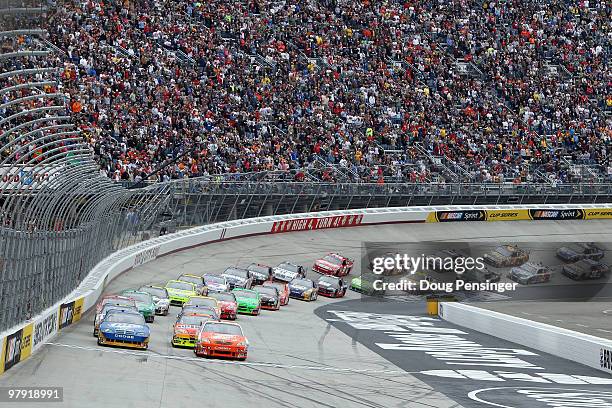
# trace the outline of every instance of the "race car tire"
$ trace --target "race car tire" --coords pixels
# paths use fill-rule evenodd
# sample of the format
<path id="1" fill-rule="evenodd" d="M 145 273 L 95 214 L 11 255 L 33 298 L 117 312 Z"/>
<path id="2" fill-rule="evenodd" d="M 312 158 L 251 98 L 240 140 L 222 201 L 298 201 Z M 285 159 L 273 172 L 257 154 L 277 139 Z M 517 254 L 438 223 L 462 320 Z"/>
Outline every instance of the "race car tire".
<path id="1" fill-rule="evenodd" d="M 98 337 L 98 333 L 97 330 L 94 329 L 93 332 L 93 337 L 97 337 L 96 338 Z"/>
<path id="2" fill-rule="evenodd" d="M 239 361 L 245 361 L 246 359 L 246 357 L 241 357 L 236 359 Z"/>
<path id="3" fill-rule="evenodd" d="M 152 316 L 147 317 L 149 318 L 145 318 L 145 322 L 148 323 L 153 323 L 154 321 L 155 316 L 154 315 Z"/>

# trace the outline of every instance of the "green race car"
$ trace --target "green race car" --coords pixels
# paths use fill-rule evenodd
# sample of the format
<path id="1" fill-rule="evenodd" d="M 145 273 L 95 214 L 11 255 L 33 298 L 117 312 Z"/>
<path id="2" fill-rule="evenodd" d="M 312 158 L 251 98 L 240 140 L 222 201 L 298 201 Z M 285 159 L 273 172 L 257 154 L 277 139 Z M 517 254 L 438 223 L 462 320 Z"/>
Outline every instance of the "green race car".
<path id="1" fill-rule="evenodd" d="M 375 293 L 379 295 L 384 294 L 384 290 L 375 290 L 372 283 L 376 280 L 380 280 L 383 278 L 379 275 L 367 274 L 363 274 L 365 275 L 358 276 L 352 279 L 350 285 L 350 290 L 361 293 L 366 294 L 371 294 Z"/>
<path id="2" fill-rule="evenodd" d="M 174 280 L 169 280 L 165 286 L 169 296 L 171 304 L 178 305 L 182 305 L 187 302 L 190 297 L 197 295 L 197 290 L 196 286 L 192 283 L 182 281 Z"/>
<path id="3" fill-rule="evenodd" d="M 261 308 L 261 302 L 259 293 L 253 290 L 243 289 L 238 288 L 231 291 L 235 295 L 238 306 L 237 312 L 243 314 L 259 315 Z"/>
<path id="4" fill-rule="evenodd" d="M 134 300 L 139 312 L 144 316 L 146 323 L 152 323 L 154 320 L 156 306 L 150 293 L 133 290 L 125 290 L 119 295 L 123 296 L 128 297 Z"/>

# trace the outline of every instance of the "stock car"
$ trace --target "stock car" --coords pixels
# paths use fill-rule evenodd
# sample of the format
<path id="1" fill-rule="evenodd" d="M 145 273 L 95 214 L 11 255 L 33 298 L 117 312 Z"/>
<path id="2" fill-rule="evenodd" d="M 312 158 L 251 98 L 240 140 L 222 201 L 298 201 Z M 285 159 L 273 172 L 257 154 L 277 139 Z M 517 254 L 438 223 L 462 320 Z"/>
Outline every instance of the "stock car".
<path id="1" fill-rule="evenodd" d="M 118 346 L 132 348 L 137 348 L 147 350 L 150 337 L 150 330 L 141 313 L 133 311 L 123 311 L 115 310 L 107 314 L 100 325 L 98 336 L 98 345 L 111 346 Z"/>
<path id="2" fill-rule="evenodd" d="M 181 319 L 185 315 L 193 314 L 206 315 L 210 316 L 210 320 L 220 320 L 220 317 L 214 309 L 207 306 L 200 305 L 200 306 L 195 305 L 191 306 L 183 307 L 177 316 L 177 321 Z"/>
<path id="3" fill-rule="evenodd" d="M 354 261 L 350 259 L 340 255 L 336 253 L 330 253 L 322 258 L 315 260 L 312 269 L 315 272 L 327 275 L 342 276 L 348 275 L 351 271 L 354 265 Z"/>
<path id="4" fill-rule="evenodd" d="M 305 278 L 295 278 L 289 283 L 290 297 L 303 300 L 310 301 L 315 301 L 317 298 L 317 284 L 313 281 L 309 279 Z"/>
<path id="5" fill-rule="evenodd" d="M 348 286 L 342 278 L 334 276 L 321 276 L 316 283 L 318 287 L 317 293 L 322 296 L 331 297 L 337 298 L 345 296 Z"/>
<path id="6" fill-rule="evenodd" d="M 249 343 L 244 334 L 241 326 L 235 323 L 225 322 L 206 322 L 201 327 L 198 332 L 196 345 L 194 349 L 195 356 L 204 357 L 222 357 L 233 358 L 244 361 L 247 357 Z"/>
<path id="7" fill-rule="evenodd" d="M 192 296 L 197 296 L 196 287 L 194 284 L 182 281 L 171 280 L 166 283 L 165 288 L 167 290 L 170 300 L 171 304 L 178 305 L 182 305 Z"/>
<path id="8" fill-rule="evenodd" d="M 202 276 L 200 276 L 189 274 L 182 274 L 176 279 L 179 281 L 193 283 L 196 287 L 196 293 L 199 295 L 205 295 L 208 293 L 208 289 Z"/>
<path id="9" fill-rule="evenodd" d="M 221 309 L 216 299 L 212 297 L 206 296 L 191 296 L 188 300 L 182 307 L 193 306 L 206 306 L 212 308 L 219 315 L 221 315 Z"/>
<path id="10" fill-rule="evenodd" d="M 220 317 L 223 319 L 234 320 L 237 318 L 237 312 L 238 304 L 235 296 L 233 293 L 221 292 L 209 292 L 209 296 L 216 299 L 221 309 L 221 313 Z"/>
<path id="11" fill-rule="evenodd" d="M 271 281 L 266 281 L 268 282 L 264 282 L 262 286 L 267 287 L 275 287 L 279 290 L 280 304 L 282 306 L 286 306 L 289 302 L 289 288 L 287 283 Z"/>
<path id="12" fill-rule="evenodd" d="M 155 311 L 156 315 L 161 315 L 165 316 L 169 314 L 170 301 L 168 293 L 166 289 L 162 287 L 150 285 L 145 286 L 141 286 L 137 291 L 149 293 L 152 297 L 155 304 Z"/>
<path id="13" fill-rule="evenodd" d="M 243 268 L 233 267 L 229 267 L 220 275 L 225 278 L 228 283 L 231 290 L 235 288 L 251 289 L 253 284 L 253 280 L 249 271 Z"/>
<path id="14" fill-rule="evenodd" d="M 261 308 L 261 302 L 259 293 L 253 290 L 238 288 L 231 291 L 235 295 L 238 306 L 237 312 L 242 314 L 259 315 Z"/>
<path id="15" fill-rule="evenodd" d="M 271 310 L 280 310 L 280 294 L 278 288 L 269 286 L 257 286 L 252 289 L 259 293 L 261 304 L 261 308 Z"/>
<path id="16" fill-rule="evenodd" d="M 134 299 L 134 300 L 139 311 L 144 317 L 146 322 L 150 323 L 154 322 L 156 307 L 152 297 L 149 293 L 132 290 L 126 290 L 122 292 L 121 291 L 121 295 Z"/>
<path id="17" fill-rule="evenodd" d="M 116 295 L 106 295 L 97 303 L 96 308 L 96 314 L 100 313 L 102 309 L 106 304 L 110 303 L 118 305 L 135 306 L 135 303 L 133 299 L 124 296 Z"/>
<path id="18" fill-rule="evenodd" d="M 562 269 L 562 273 L 572 279 L 577 280 L 598 279 L 606 276 L 610 270 L 609 266 L 596 260 L 586 258 L 573 263 L 564 265 Z"/>
<path id="19" fill-rule="evenodd" d="M 205 314 L 190 313 L 182 315 L 175 323 L 173 327 L 173 334 L 171 342 L 173 347 L 195 347 L 197 333 L 200 327 L 206 322 L 211 320 L 211 315 Z"/>
<path id="20" fill-rule="evenodd" d="M 383 289 L 379 290 L 375 290 L 373 286 L 373 282 L 377 280 L 381 280 L 383 278 L 379 275 L 373 274 L 363 274 L 352 279 L 350 284 L 349 289 L 353 291 L 369 295 L 376 293 L 376 294 L 383 295 L 386 291 Z"/>
<path id="21" fill-rule="evenodd" d="M 206 274 L 202 276 L 209 291 L 208 295 L 211 295 L 212 292 L 226 292 L 230 290 L 230 286 L 224 277 L 222 276 L 210 274 Z"/>
<path id="22" fill-rule="evenodd" d="M 261 284 L 266 281 L 270 280 L 272 276 L 272 267 L 265 265 L 257 264 L 252 262 L 246 269 L 249 271 L 253 279 L 253 284 L 256 285 Z"/>
<path id="23" fill-rule="evenodd" d="M 272 278 L 275 280 L 288 283 L 289 282 L 296 278 L 306 278 L 306 272 L 303 266 L 294 264 L 290 262 L 283 262 L 273 268 L 272 274 Z"/>
<path id="24" fill-rule="evenodd" d="M 566 262 L 576 262 L 582 259 L 589 259 L 597 261 L 601 260 L 604 256 L 604 250 L 592 243 L 576 243 L 561 247 L 556 252 L 557 257 Z"/>
<path id="25" fill-rule="evenodd" d="M 484 262 L 494 267 L 520 266 L 529 260 L 529 253 L 515 245 L 500 245 L 490 252 L 484 254 L 483 257 Z"/>
<path id="26" fill-rule="evenodd" d="M 94 321 L 93 336 L 97 338 L 99 331 L 99 327 L 101 323 L 104 319 L 107 313 L 112 310 L 129 310 L 137 312 L 139 311 L 134 302 L 132 305 L 120 304 L 106 303 L 103 307 L 101 311 L 95 315 Z"/>
<path id="27" fill-rule="evenodd" d="M 532 262 L 527 262 L 520 266 L 513 267 L 507 277 L 514 281 L 524 285 L 548 282 L 551 280 L 552 274 L 551 269 L 543 265 Z"/>
<path id="28" fill-rule="evenodd" d="M 501 275 L 498 273 L 492 271 L 485 267 L 481 269 L 478 268 L 468 269 L 461 275 L 457 278 L 470 282 L 487 282 L 498 283 L 501 279 Z"/>

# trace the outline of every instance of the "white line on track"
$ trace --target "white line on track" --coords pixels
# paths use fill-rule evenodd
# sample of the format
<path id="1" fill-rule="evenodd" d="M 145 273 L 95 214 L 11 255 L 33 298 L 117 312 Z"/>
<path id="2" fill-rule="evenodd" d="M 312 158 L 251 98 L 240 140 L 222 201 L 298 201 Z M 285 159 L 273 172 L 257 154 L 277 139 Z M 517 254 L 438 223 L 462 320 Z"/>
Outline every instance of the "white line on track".
<path id="1" fill-rule="evenodd" d="M 135 351 L 96 347 L 89 347 L 74 345 L 48 342 L 44 344 L 51 346 L 69 348 L 90 351 L 129 355 L 141 357 L 154 358 L 195 362 L 207 364 L 244 366 L 249 367 L 263 367 L 281 369 L 296 369 L 331 372 L 346 373 L 378 374 L 401 375 L 406 375 L 419 374 L 420 371 L 409 372 L 405 371 L 393 370 L 358 369 L 324 366 L 292 365 L 262 362 L 248 362 L 221 360 L 210 360 L 206 358 L 178 356 L 158 354 L 147 351 Z"/>
<path id="2" fill-rule="evenodd" d="M 595 329 L 598 331 L 608 333 L 612 333 L 612 331 L 603 329 Z"/>
<path id="3" fill-rule="evenodd" d="M 588 325 L 578 324 L 575 325 L 577 326 L 586 328 L 590 327 Z"/>
<path id="4" fill-rule="evenodd" d="M 604 314 L 608 314 L 612 315 L 612 309 L 608 309 L 610 310 L 604 310 L 603 312 Z"/>

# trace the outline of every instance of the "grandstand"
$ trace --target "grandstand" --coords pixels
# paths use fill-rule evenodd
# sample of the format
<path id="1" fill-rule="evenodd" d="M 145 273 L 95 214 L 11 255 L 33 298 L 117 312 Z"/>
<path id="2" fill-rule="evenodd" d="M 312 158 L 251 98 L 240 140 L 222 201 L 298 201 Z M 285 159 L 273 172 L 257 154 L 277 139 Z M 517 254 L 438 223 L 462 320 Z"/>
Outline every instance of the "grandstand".
<path id="1" fill-rule="evenodd" d="M 292 1 L 192 2 L 134 0 L 98 2 L 60 1 L 48 10 L 46 52 L 36 56 L 36 66 L 61 66 L 61 88 L 71 115 L 95 153 L 102 174 L 119 181 L 165 180 L 214 174 L 329 169 L 321 174 L 323 181 L 333 181 L 335 173 L 349 174 L 352 180 L 366 182 L 578 183 L 611 181 L 609 160 L 612 125 L 612 96 L 610 92 L 610 4 L 604 1 L 486 2 L 479 0 L 436 0 L 412 2 Z M 26 49 L 32 42 L 27 34 L 19 39 L 19 49 Z M 42 90 L 52 95 L 52 87 Z"/>

